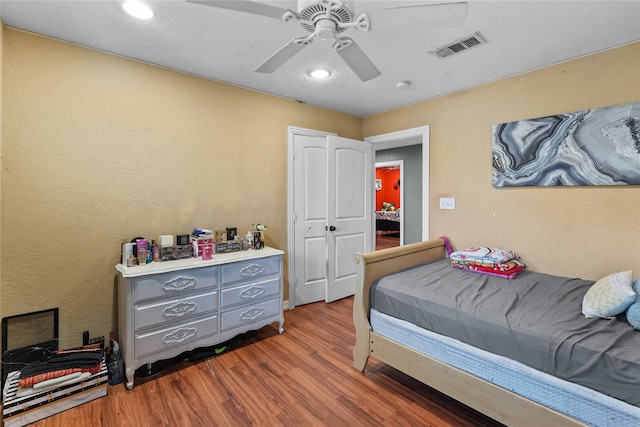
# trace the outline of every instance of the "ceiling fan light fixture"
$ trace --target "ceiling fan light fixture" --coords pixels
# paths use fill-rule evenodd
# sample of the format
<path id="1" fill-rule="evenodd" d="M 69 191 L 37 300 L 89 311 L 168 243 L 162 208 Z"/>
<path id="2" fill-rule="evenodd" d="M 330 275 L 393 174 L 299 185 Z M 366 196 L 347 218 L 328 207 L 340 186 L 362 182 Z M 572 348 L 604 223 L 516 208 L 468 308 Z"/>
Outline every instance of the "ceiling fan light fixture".
<path id="1" fill-rule="evenodd" d="M 329 40 L 334 39 L 337 31 L 336 24 L 332 21 L 328 19 L 321 19 L 316 23 L 315 32 L 318 38 L 322 40 Z"/>
<path id="2" fill-rule="evenodd" d="M 142 2 L 138 1 L 126 1 L 122 3 L 123 9 L 130 15 L 139 19 L 147 20 L 154 17 L 154 13 L 152 9 L 146 4 Z"/>
<path id="3" fill-rule="evenodd" d="M 308 71 L 307 74 L 311 77 L 315 79 L 325 79 L 329 77 L 330 77 L 331 73 L 329 70 L 322 68 L 315 68 Z"/>

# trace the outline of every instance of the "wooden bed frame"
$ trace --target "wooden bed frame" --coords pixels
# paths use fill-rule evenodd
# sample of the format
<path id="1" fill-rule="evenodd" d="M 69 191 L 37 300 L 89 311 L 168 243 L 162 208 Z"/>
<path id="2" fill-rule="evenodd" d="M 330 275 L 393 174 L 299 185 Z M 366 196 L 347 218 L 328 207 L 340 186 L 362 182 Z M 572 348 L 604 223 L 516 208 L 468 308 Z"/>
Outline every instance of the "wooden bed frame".
<path id="1" fill-rule="evenodd" d="M 391 248 L 356 256 L 357 270 L 357 280 L 353 311 L 353 315 L 356 333 L 356 342 L 353 350 L 354 368 L 360 371 L 365 369 L 369 355 L 476 410 L 506 425 L 519 427 L 558 426 L 588 426 L 583 423 L 498 386 L 453 367 L 373 332 L 369 320 L 370 303 L 369 296 L 371 286 L 378 278 L 413 266 L 446 258 L 444 240 L 436 239 L 403 246 Z"/>

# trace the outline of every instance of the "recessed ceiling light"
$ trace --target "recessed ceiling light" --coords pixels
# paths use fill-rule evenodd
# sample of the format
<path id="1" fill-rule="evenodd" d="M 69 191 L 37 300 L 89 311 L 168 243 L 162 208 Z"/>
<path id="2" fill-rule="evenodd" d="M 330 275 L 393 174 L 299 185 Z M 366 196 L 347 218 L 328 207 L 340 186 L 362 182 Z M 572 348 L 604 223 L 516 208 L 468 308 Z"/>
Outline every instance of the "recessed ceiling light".
<path id="1" fill-rule="evenodd" d="M 123 9 L 130 15 L 140 19 L 151 19 L 154 15 L 153 11 L 147 4 L 137 1 L 127 1 L 122 4 Z"/>
<path id="2" fill-rule="evenodd" d="M 323 79 L 328 78 L 331 74 L 330 70 L 319 68 L 315 69 L 313 69 L 308 71 L 308 75 L 313 78 L 316 79 Z"/>

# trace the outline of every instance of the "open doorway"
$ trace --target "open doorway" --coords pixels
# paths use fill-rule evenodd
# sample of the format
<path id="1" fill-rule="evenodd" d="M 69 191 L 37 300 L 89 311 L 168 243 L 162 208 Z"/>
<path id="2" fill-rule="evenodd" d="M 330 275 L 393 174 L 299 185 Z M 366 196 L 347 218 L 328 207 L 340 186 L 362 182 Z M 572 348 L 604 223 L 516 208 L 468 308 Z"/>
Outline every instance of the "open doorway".
<path id="1" fill-rule="evenodd" d="M 375 207 L 376 237 L 376 244 L 375 249 L 378 250 L 390 247 L 402 246 L 404 238 L 404 223 L 403 219 L 404 193 L 402 185 L 404 178 L 404 160 L 393 160 L 385 162 L 376 162 Z"/>
<path id="2" fill-rule="evenodd" d="M 401 210 L 404 217 L 401 223 L 404 230 L 402 234 L 403 238 L 402 245 L 429 239 L 429 126 L 413 128 L 367 137 L 365 141 L 372 143 L 374 148 L 376 163 L 404 159 L 403 176 L 400 187 L 403 192 L 403 200 Z M 376 239 L 375 220 L 372 226 L 372 236 Z M 401 155 L 395 150 L 408 151 Z M 372 202 L 372 211 L 377 208 Z M 375 240 L 371 244 L 375 248 Z"/>

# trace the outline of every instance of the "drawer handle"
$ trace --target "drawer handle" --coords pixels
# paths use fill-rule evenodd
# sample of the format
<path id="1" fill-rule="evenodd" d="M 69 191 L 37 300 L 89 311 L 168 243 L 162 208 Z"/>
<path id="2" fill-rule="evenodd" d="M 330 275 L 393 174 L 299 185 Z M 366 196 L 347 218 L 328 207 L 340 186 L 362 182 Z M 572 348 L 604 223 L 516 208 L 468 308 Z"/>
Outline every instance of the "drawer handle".
<path id="1" fill-rule="evenodd" d="M 192 328 L 179 328 L 169 333 L 163 337 L 163 342 L 168 344 L 171 343 L 179 343 L 184 341 L 189 338 L 193 337 L 196 333 L 198 329 Z"/>
<path id="2" fill-rule="evenodd" d="M 242 269 L 240 272 L 241 276 L 250 277 L 254 277 L 260 274 L 264 273 L 265 269 L 264 265 L 256 264 L 250 264 Z"/>
<path id="3" fill-rule="evenodd" d="M 166 291 L 182 291 L 196 285 L 197 281 L 195 278 L 189 277 L 178 277 L 164 283 L 162 288 Z"/>
<path id="4" fill-rule="evenodd" d="M 180 302 L 168 307 L 163 310 L 163 315 L 166 317 L 180 317 L 188 313 L 196 310 L 197 304 L 193 302 Z"/>
<path id="5" fill-rule="evenodd" d="M 252 286 L 240 292 L 240 294 L 241 298 L 250 299 L 255 298 L 265 293 L 265 288 L 261 286 Z"/>
<path id="6" fill-rule="evenodd" d="M 247 310 L 241 313 L 240 318 L 243 320 L 254 320 L 262 316 L 265 312 L 264 308 L 260 307 L 252 307 Z"/>

